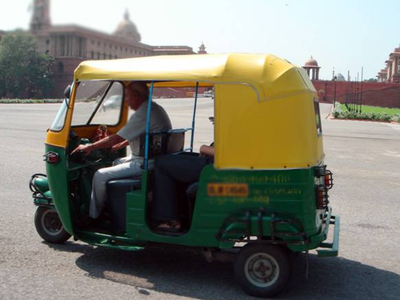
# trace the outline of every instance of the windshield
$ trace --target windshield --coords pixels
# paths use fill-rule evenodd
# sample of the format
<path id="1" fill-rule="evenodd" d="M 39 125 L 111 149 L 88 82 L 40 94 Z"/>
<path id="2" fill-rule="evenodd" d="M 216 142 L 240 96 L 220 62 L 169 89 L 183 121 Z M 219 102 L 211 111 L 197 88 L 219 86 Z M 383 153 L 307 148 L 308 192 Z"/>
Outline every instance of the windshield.
<path id="1" fill-rule="evenodd" d="M 64 126 L 66 114 L 68 107 L 69 99 L 65 99 L 61 105 L 55 118 L 50 128 L 51 131 L 61 131 Z"/>
<path id="2" fill-rule="evenodd" d="M 72 120 L 72 126 L 93 125 L 116 125 L 119 123 L 123 101 L 123 86 L 121 82 L 98 81 L 93 81 L 89 82 L 81 82 L 78 87 L 75 99 L 74 112 Z"/>

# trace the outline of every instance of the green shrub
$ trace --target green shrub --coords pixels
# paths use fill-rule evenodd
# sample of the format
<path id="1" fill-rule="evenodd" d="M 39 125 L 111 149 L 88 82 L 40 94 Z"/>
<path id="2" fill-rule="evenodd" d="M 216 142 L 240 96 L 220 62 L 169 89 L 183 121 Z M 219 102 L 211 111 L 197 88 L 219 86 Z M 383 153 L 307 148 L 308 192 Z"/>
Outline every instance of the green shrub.
<path id="1" fill-rule="evenodd" d="M 333 117 L 339 119 L 348 119 L 363 120 L 367 120 L 385 122 L 389 122 L 393 121 L 396 122 L 400 122 L 400 115 L 396 114 L 394 115 L 390 115 L 386 113 L 368 112 L 364 112 L 360 113 L 355 111 L 344 111 L 341 109 L 341 105 L 340 103 L 336 103 L 333 113 Z"/>
<path id="2" fill-rule="evenodd" d="M 24 104 L 43 103 L 60 103 L 64 100 L 62 99 L 43 99 L 37 100 L 39 99 L 0 99 L 0 104 Z"/>

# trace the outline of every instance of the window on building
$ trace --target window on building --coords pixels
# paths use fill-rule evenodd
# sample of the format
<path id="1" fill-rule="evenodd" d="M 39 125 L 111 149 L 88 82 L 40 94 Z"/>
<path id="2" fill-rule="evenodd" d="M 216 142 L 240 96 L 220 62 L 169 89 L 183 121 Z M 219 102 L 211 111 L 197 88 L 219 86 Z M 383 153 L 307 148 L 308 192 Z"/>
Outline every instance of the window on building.
<path id="1" fill-rule="evenodd" d="M 91 51 L 91 58 L 94 59 L 94 51 Z"/>
<path id="2" fill-rule="evenodd" d="M 61 56 L 65 56 L 65 38 L 64 36 L 60 36 L 59 41 L 59 53 L 57 53 Z"/>
<path id="3" fill-rule="evenodd" d="M 397 73 L 400 73 L 400 63 L 397 67 Z"/>
<path id="4" fill-rule="evenodd" d="M 59 62 L 58 65 L 58 73 L 64 73 L 64 64 L 61 62 Z"/>
<path id="5" fill-rule="evenodd" d="M 100 59 L 100 52 L 98 52 L 97 55 L 97 59 Z"/>

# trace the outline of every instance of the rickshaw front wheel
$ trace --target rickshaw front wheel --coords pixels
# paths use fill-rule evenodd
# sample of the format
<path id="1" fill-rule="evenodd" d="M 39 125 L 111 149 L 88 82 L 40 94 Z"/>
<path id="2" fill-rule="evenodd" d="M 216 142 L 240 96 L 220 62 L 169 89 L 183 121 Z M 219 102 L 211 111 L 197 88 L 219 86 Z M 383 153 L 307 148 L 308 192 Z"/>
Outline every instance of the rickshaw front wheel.
<path id="1" fill-rule="evenodd" d="M 72 236 L 67 232 L 66 232 L 59 217 L 57 213 L 54 209 L 46 207 L 39 206 L 36 211 L 35 218 L 35 226 L 38 233 L 45 241 L 51 243 L 55 244 L 59 244 L 63 243 L 68 240 Z"/>
<path id="2" fill-rule="evenodd" d="M 270 297 L 276 295 L 284 289 L 290 278 L 292 267 L 288 251 L 280 246 L 274 245 L 247 244 L 239 253 L 234 266 L 235 277 L 241 287 L 250 295 L 258 297 Z"/>

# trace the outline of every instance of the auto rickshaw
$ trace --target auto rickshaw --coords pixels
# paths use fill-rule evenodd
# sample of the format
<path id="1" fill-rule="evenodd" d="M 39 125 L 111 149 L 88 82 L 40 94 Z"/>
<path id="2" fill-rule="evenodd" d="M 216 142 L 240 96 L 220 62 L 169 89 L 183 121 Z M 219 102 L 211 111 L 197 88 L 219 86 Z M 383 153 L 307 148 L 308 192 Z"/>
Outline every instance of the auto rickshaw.
<path id="1" fill-rule="evenodd" d="M 254 296 L 269 297 L 281 292 L 289 281 L 292 267 L 291 253 L 307 253 L 315 248 L 321 257 L 338 256 L 339 217 L 332 214 L 328 193 L 333 184 L 332 175 L 324 163 L 322 132 L 319 105 L 316 91 L 303 69 L 273 55 L 257 54 L 210 54 L 203 55 L 161 56 L 115 60 L 82 62 L 75 71 L 73 85 L 66 90 L 66 98 L 47 133 L 45 144 L 46 175 L 34 175 L 30 184 L 37 209 L 35 220 L 36 229 L 42 238 L 49 243 L 63 243 L 70 237 L 92 245 L 136 251 L 153 244 L 158 244 L 207 249 L 212 253 L 235 252 L 234 276 L 246 292 Z M 70 154 L 79 144 L 92 142 L 100 126 L 115 134 L 128 120 L 128 107 L 122 100 L 117 108 L 106 110 L 101 108 L 111 98 L 124 98 L 122 84 L 127 81 L 145 81 L 150 89 L 147 124 L 151 118 L 150 111 L 154 90 L 158 88 L 191 88 L 195 90 L 193 124 L 190 128 L 174 128 L 167 132 L 151 133 L 147 125 L 143 140 L 144 169 L 141 178 L 127 178 L 108 183 L 109 210 L 102 231 L 80 226 L 79 219 L 88 212 L 93 174 L 100 167 L 110 166 L 113 160 L 126 154 L 125 148 L 115 153 L 104 150 L 79 159 Z M 168 140 L 173 136 L 190 138 L 190 147 L 177 149 L 172 155 L 180 155 L 184 152 L 194 152 L 193 143 L 198 93 L 201 88 L 214 91 L 214 116 L 215 162 L 204 168 L 191 196 L 182 193 L 189 200 L 186 229 L 180 233 L 158 232 L 151 226 L 151 212 L 152 171 L 148 164 L 149 159 L 166 152 Z M 333 227 L 333 234 L 327 243 L 329 227 Z"/>

